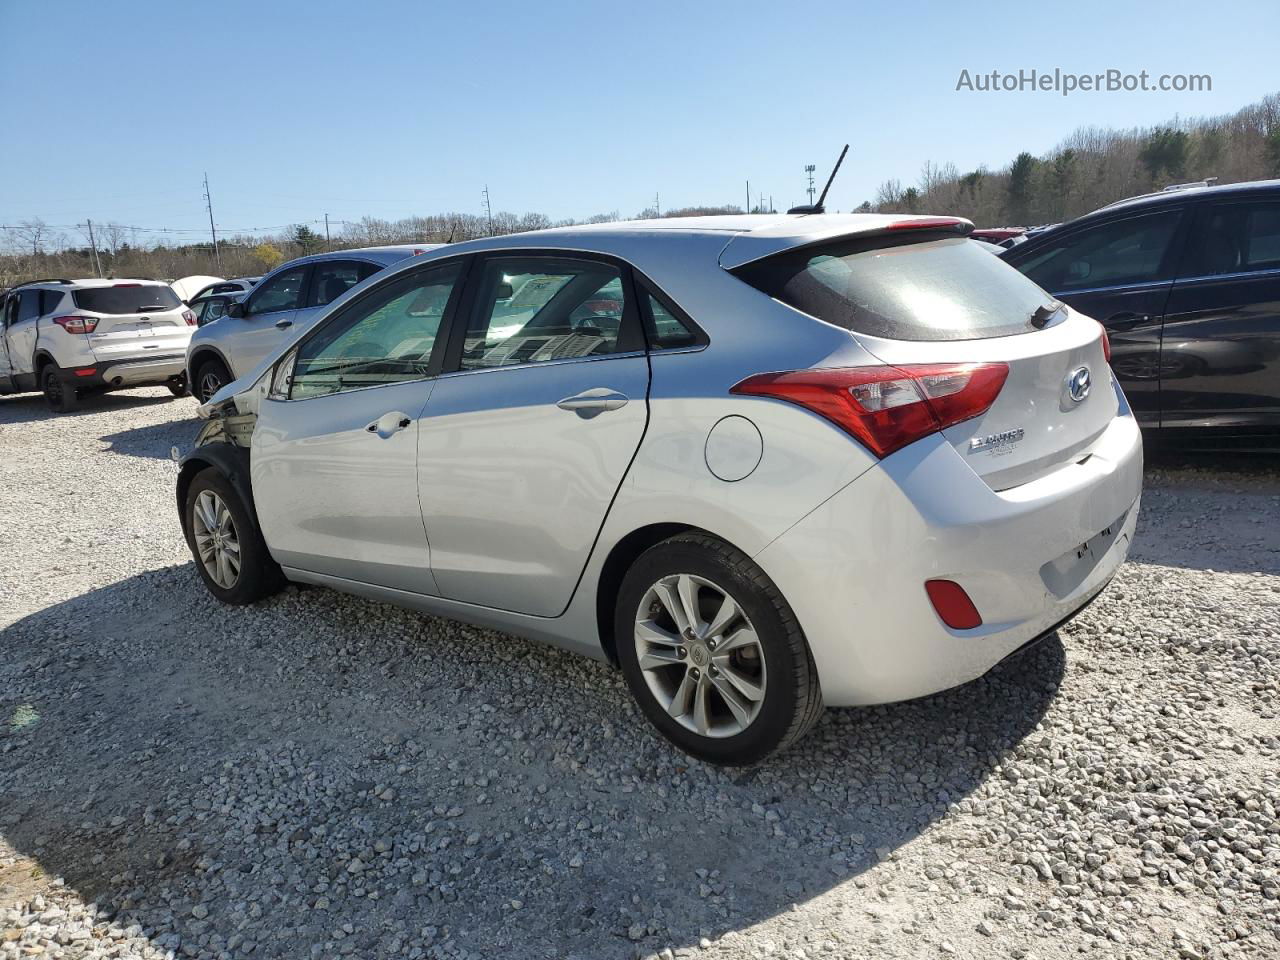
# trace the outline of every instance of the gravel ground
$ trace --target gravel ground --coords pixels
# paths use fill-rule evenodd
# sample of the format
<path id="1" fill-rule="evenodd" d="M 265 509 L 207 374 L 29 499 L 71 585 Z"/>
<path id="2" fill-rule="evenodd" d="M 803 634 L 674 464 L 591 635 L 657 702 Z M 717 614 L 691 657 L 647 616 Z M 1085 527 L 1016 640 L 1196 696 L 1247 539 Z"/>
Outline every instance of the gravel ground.
<path id="1" fill-rule="evenodd" d="M 36 397 L 0 400 L 0 957 L 214 957 L 811 957 L 1277 957 L 1280 939 L 1280 461 L 1164 462 L 1151 469 L 1135 555 L 1100 601 L 1053 639 L 962 689 L 911 703 L 866 710 L 832 710 L 800 747 L 757 769 L 725 772 L 685 758 L 653 736 L 609 667 L 514 639 L 316 589 L 293 589 L 253 609 L 222 608 L 202 590 L 179 536 L 167 450 L 194 435 L 193 403 L 156 390 L 102 397 L 75 415 L 51 418 Z"/>

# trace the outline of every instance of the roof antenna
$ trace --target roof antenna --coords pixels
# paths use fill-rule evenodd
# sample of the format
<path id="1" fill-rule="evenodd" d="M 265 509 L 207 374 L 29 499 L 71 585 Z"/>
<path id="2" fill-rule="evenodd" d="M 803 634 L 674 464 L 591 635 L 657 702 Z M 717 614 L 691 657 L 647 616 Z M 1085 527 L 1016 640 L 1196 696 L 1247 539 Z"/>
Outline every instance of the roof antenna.
<path id="1" fill-rule="evenodd" d="M 796 206 L 788 209 L 787 214 L 819 214 L 824 212 L 824 202 L 831 185 L 849 149 L 849 145 L 845 144 L 828 180 L 816 204 Z"/>

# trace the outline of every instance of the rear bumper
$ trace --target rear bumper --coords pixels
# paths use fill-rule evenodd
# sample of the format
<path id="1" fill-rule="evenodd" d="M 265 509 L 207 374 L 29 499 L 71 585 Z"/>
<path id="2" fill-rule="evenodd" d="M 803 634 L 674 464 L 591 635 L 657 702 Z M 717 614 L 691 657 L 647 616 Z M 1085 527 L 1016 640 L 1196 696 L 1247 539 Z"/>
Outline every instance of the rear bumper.
<path id="1" fill-rule="evenodd" d="M 185 353 L 167 353 L 162 355 L 118 359 L 107 362 L 87 363 L 80 367 L 62 368 L 64 382 L 81 388 L 94 389 L 109 389 L 169 383 L 185 373 Z M 81 375 L 76 372 L 90 370 L 94 373 Z"/>
<path id="2" fill-rule="evenodd" d="M 818 668 L 825 703 L 836 706 L 893 702 L 937 692 L 972 680 L 1027 643 L 1069 619 L 1104 588 L 1128 554 L 1138 514 L 1142 477 L 1142 437 L 1132 416 L 1117 416 L 1083 459 L 1014 489 L 995 493 L 941 436 L 931 437 L 894 454 L 858 478 L 760 552 L 756 559 L 789 601 L 805 631 Z M 923 582 L 934 577 L 952 580 L 964 587 L 984 622 L 972 630 L 953 630 L 942 623 L 927 598 Z"/>

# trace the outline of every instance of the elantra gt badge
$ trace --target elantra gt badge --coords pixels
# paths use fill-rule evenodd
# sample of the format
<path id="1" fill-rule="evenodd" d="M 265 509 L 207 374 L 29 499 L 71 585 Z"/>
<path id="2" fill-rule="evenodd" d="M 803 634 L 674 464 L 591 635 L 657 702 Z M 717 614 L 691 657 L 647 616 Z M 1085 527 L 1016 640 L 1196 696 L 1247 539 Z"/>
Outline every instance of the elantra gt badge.
<path id="1" fill-rule="evenodd" d="M 975 453 L 986 450 L 996 451 L 1002 448 L 1006 448 L 1023 439 L 1026 431 L 1020 427 L 983 436 L 971 438 L 969 445 L 969 453 Z"/>

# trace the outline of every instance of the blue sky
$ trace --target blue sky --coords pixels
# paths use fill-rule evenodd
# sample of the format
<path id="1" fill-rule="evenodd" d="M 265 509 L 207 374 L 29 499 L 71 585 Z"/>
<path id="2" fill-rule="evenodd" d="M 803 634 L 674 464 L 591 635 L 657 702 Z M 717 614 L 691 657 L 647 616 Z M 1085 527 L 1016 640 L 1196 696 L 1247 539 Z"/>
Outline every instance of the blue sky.
<path id="1" fill-rule="evenodd" d="M 827 171 L 843 142 L 853 146 L 827 207 L 849 210 L 889 177 L 914 182 L 926 161 L 1001 167 L 1022 149 L 1041 154 L 1079 125 L 1131 126 L 1232 111 L 1280 88 L 1275 51 L 1280 5 L 1270 2 L 1130 4 L 1081 0 L 1068 4 L 999 0 L 946 3 L 558 2 L 201 2 L 0 0 L 0 91 L 7 148 L 0 155 L 0 225 L 35 216 L 57 225 L 93 220 L 190 230 L 207 228 L 200 179 L 208 171 L 219 228 L 225 232 L 314 220 L 481 210 L 481 189 L 488 183 L 495 208 L 573 218 L 614 210 L 633 216 L 660 194 L 662 207 L 743 201 L 745 179 L 781 207 L 804 201 L 804 164 Z M 1214 80 L 1210 93 L 968 93 L 955 91 L 960 72 L 1056 68 L 1076 72 L 1208 73 Z"/>

